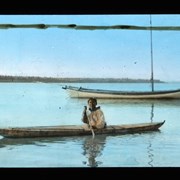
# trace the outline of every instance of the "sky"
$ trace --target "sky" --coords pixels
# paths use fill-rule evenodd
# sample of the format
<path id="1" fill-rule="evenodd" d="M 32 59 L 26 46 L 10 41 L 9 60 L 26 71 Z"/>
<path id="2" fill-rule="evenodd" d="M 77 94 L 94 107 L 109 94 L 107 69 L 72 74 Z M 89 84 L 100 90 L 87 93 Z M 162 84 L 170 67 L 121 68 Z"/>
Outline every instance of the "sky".
<path id="1" fill-rule="evenodd" d="M 10 28 L 8 29 L 0 29 L 0 75 L 53 77 L 66 78 L 64 77 L 115 78 L 151 79 L 151 61 L 150 30 L 123 30 L 119 29 L 115 30 L 83 30 L 52 28 L 43 29 L 23 28 Z M 66 24 L 89 25 L 104 26 L 123 25 L 146 26 L 150 26 L 150 14 L 122 15 L 107 15 L 0 15 L 0 24 Z M 153 61 L 154 79 L 158 79 L 164 81 L 180 81 L 180 31 L 152 31 Z M 152 21 L 152 26 L 180 26 L 180 15 L 172 14 L 158 14 L 156 15 L 151 15 Z"/>

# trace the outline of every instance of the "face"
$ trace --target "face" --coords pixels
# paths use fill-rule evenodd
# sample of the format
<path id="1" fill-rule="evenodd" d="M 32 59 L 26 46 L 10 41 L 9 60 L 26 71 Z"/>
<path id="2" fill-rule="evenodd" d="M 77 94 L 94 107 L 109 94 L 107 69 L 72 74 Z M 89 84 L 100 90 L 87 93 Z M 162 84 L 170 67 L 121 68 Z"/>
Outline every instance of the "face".
<path id="1" fill-rule="evenodd" d="M 94 108 L 96 106 L 96 102 L 92 100 L 89 100 L 88 104 L 90 108 Z"/>

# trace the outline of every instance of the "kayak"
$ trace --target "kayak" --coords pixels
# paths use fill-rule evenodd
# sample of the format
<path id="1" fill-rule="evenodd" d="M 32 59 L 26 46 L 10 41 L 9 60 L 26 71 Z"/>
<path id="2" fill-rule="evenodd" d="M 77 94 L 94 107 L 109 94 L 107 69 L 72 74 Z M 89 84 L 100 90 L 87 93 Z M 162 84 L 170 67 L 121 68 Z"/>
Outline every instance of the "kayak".
<path id="1" fill-rule="evenodd" d="M 58 137 L 71 136 L 75 136 L 92 135 L 92 131 L 95 135 L 100 134 L 115 135 L 119 135 L 137 133 L 145 132 L 150 131 L 157 131 L 165 122 L 165 120 L 161 122 L 141 123 L 131 124 L 113 125 L 109 125 L 105 128 L 101 129 L 91 129 L 86 125 L 70 125 L 50 126 L 44 126 L 24 127 L 14 127 L 0 128 L 0 135 L 5 137 L 18 138 L 22 138 L 43 137 Z"/>

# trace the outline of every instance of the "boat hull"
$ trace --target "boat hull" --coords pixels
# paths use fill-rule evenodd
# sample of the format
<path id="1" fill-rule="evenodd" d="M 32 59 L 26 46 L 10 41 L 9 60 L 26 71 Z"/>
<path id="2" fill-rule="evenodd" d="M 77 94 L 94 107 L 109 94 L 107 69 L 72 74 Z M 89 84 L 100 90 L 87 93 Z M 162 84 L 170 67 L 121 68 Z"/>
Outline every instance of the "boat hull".
<path id="1" fill-rule="evenodd" d="M 113 99 L 167 99 L 180 98 L 180 89 L 176 90 L 159 91 L 149 92 L 133 92 L 117 91 L 92 89 L 81 88 L 73 87 L 69 86 L 71 87 L 65 87 L 62 89 L 66 89 L 71 97 L 74 98 L 87 98 L 92 97 L 96 98 Z"/>
<path id="2" fill-rule="evenodd" d="M 66 125 L 62 126 L 45 126 L 31 127 L 11 128 L 1 128 L 0 131 L 0 135 L 4 136 L 5 137 L 18 138 L 22 138 L 43 137 L 56 137 L 71 136 L 75 136 L 92 135 L 92 131 L 85 125 Z M 118 135 L 137 133 L 145 132 L 150 131 L 155 131 L 159 129 L 164 123 L 165 121 L 161 122 L 145 123 L 134 124 L 120 125 L 110 125 L 103 129 L 94 129 L 94 133 L 97 135 L 98 134 L 108 134 L 115 135 L 120 134 Z"/>

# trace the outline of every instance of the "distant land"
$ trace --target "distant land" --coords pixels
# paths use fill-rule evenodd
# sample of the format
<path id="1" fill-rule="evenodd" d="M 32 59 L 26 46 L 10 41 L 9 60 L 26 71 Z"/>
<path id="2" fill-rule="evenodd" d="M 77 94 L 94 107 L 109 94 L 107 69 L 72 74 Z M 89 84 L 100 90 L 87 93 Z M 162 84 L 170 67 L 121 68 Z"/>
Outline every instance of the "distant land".
<path id="1" fill-rule="evenodd" d="M 121 78 L 61 78 L 47 77 L 29 76 L 16 76 L 0 75 L 0 82 L 10 82 L 14 83 L 19 82 L 36 82 L 53 83 L 148 83 L 151 81 L 148 79 L 139 79 Z M 154 82 L 157 83 L 164 83 L 164 82 L 157 79 L 155 79 Z"/>

